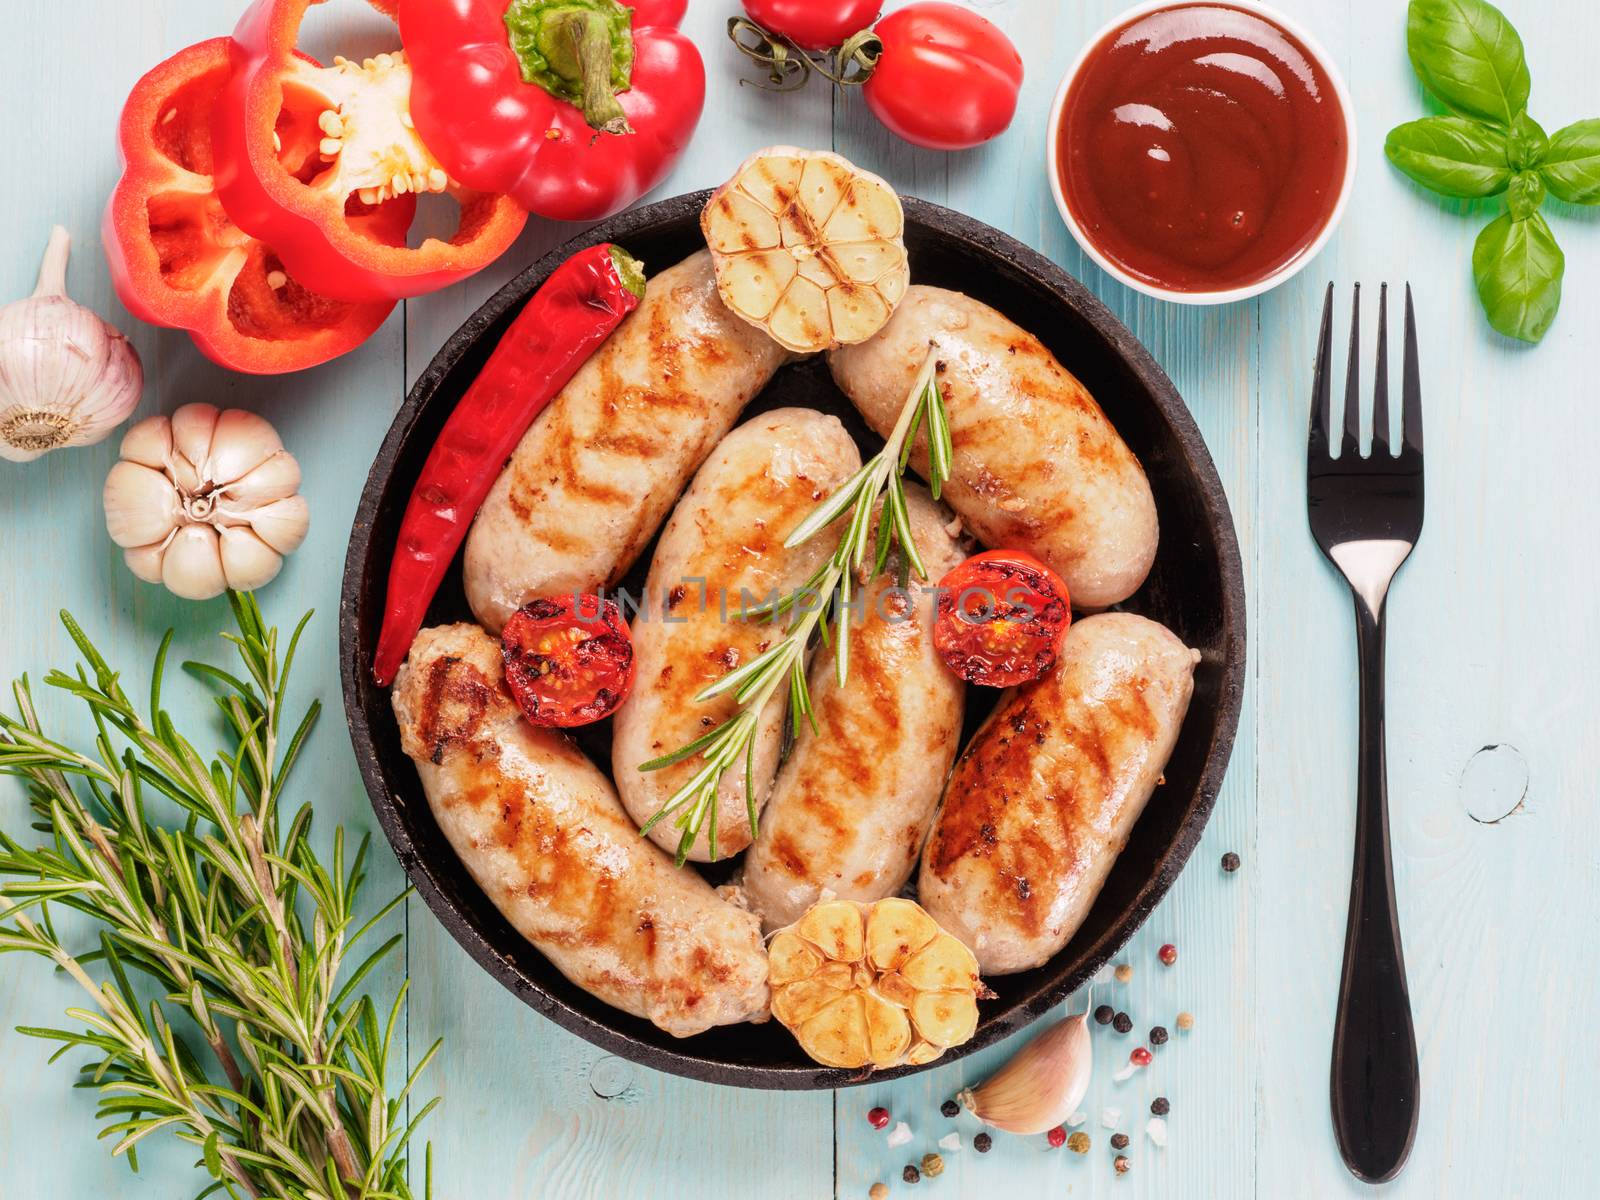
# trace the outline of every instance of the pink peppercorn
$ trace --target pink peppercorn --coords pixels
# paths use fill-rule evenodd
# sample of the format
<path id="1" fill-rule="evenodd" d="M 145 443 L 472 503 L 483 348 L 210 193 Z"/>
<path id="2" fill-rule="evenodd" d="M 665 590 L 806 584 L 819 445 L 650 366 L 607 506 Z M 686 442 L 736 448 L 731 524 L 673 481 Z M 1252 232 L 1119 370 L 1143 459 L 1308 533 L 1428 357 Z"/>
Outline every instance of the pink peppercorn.
<path id="1" fill-rule="evenodd" d="M 885 1107 L 873 1107 L 867 1114 L 867 1120 L 876 1129 L 884 1129 L 890 1122 L 890 1113 Z"/>
<path id="2" fill-rule="evenodd" d="M 1152 1061 L 1152 1056 L 1150 1051 L 1143 1047 L 1138 1047 L 1131 1052 L 1130 1061 L 1134 1064 L 1140 1067 L 1147 1067 Z"/>
<path id="3" fill-rule="evenodd" d="M 1057 1126 L 1048 1131 L 1047 1138 L 1050 1146 L 1054 1148 L 1058 1148 L 1065 1144 L 1067 1137 L 1065 1129 L 1061 1126 Z"/>
<path id="4" fill-rule="evenodd" d="M 1161 946 L 1158 951 L 1158 958 L 1164 965 L 1169 966 L 1173 965 L 1176 961 L 1177 957 L 1177 948 L 1172 944 L 1168 943 Z"/>

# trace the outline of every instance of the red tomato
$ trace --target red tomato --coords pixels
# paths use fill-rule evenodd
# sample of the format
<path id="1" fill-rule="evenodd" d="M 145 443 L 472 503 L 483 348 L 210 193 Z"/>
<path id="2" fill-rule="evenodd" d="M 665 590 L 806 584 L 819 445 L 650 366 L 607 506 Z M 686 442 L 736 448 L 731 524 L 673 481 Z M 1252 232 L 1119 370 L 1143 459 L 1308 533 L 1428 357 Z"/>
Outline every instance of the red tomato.
<path id="1" fill-rule="evenodd" d="M 881 0 L 744 0 L 744 7 L 751 20 L 769 32 L 784 36 L 803 49 L 824 50 L 839 46 L 854 34 L 872 25 L 881 11 Z"/>
<path id="2" fill-rule="evenodd" d="M 881 58 L 864 87 L 866 103 L 877 118 L 895 134 L 916 145 L 939 150 L 965 149 L 990 140 L 1005 130 L 1014 117 L 1024 73 L 1022 58 L 1004 33 L 987 19 L 951 3 L 923 2 L 902 7 L 878 23 L 875 30 L 884 45 Z"/>
<path id="3" fill-rule="evenodd" d="M 571 727 L 593 723 L 611 714 L 625 699 L 633 683 L 634 656 L 630 633 L 615 602 L 587 594 L 574 597 L 537 598 L 522 607 L 507 623 L 501 636 L 507 683 L 518 706 L 531 723 L 542 726 Z"/>
<path id="4" fill-rule="evenodd" d="M 946 664 L 958 677 L 979 686 L 1007 687 L 1038 679 L 1053 666 L 1071 619 L 1068 590 L 1059 576 L 1035 557 L 1023 551 L 1001 550 L 980 553 L 951 570 L 938 584 L 934 645 Z"/>

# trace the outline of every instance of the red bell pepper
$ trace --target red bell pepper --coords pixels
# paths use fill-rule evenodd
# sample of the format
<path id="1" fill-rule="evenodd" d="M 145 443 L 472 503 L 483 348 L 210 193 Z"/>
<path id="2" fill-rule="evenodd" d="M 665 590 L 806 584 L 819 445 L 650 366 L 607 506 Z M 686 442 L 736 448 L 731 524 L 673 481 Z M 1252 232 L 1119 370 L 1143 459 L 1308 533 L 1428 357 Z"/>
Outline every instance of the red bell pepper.
<path id="1" fill-rule="evenodd" d="M 135 316 L 153 324 L 187 330 L 198 348 L 216 363 L 237 371 L 264 374 L 298 370 L 326 361 L 360 344 L 386 319 L 394 301 L 352 305 L 310 293 L 267 245 L 243 232 L 228 219 L 213 188 L 210 110 L 230 71 L 228 39 L 216 38 L 188 47 L 151 70 L 134 86 L 121 115 L 118 141 L 124 169 L 104 214 L 104 242 L 114 284 L 121 301 Z M 413 214 L 405 205 L 384 205 L 356 219 L 376 240 L 402 245 Z"/>
<path id="2" fill-rule="evenodd" d="M 534 214 L 560 220 L 598 219 L 618 211 L 660 183 L 689 142 L 705 103 L 705 70 L 697 50 L 677 29 L 688 0 L 633 0 L 631 10 L 613 0 L 421 0 L 399 0 L 401 39 L 413 68 L 412 113 L 423 140 L 438 153 L 448 172 L 468 186 L 508 193 Z"/>
<path id="3" fill-rule="evenodd" d="M 300 25 L 311 0 L 256 0 L 241 18 L 232 36 L 232 74 L 214 106 L 212 125 L 218 195 L 236 225 L 273 246 L 293 275 L 321 294 L 351 301 L 391 300 L 424 294 L 454 283 L 489 264 L 513 243 L 527 217 L 508 196 L 462 190 L 418 136 L 410 118 L 411 69 L 403 54 L 380 54 L 359 64 L 338 57 L 331 68 L 317 68 L 294 51 Z M 449 192 L 461 207 L 459 227 L 448 241 L 430 237 L 414 248 L 373 241 L 351 218 L 351 208 L 382 207 L 419 192 Z"/>

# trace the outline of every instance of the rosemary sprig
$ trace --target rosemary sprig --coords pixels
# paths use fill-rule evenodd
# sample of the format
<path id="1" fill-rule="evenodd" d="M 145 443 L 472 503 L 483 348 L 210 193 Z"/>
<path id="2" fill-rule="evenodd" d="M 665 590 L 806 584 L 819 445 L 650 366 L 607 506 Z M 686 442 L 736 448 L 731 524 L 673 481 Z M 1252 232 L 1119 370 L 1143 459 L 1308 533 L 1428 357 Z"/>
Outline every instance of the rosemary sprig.
<path id="1" fill-rule="evenodd" d="M 897 544 L 908 566 L 924 581 L 928 577 L 911 529 L 903 479 L 917 431 L 926 425 L 929 451 L 928 487 L 936 499 L 948 477 L 952 452 L 947 416 L 938 383 L 936 351 L 930 347 L 884 448 L 806 517 L 786 538 L 784 548 L 797 547 L 848 514 L 848 521 L 833 554 L 797 590 L 768 603 L 743 609 L 742 617 L 790 618 L 785 637 L 763 653 L 700 691 L 695 697 L 700 703 L 731 691 L 740 708 L 730 719 L 677 750 L 639 765 L 641 771 L 655 771 L 700 755 L 701 766 L 640 829 L 645 835 L 666 817 L 677 814 L 674 824 L 681 832 L 675 862 L 681 867 L 704 825 L 711 859 L 717 859 L 717 799 L 723 774 L 743 757 L 745 766 L 747 815 L 753 836 L 759 827 L 753 780 L 755 737 L 761 715 L 780 687 L 787 687 L 791 728 L 797 737 L 803 720 L 817 728 L 806 675 L 806 652 L 814 632 L 833 647 L 837 682 L 843 688 L 848 678 L 852 585 L 871 545 L 874 552 L 872 579 L 884 571 L 892 548 Z M 875 533 L 871 517 L 881 494 L 883 498 Z"/>
<path id="2" fill-rule="evenodd" d="M 342 829 L 336 830 L 326 866 L 310 847 L 310 804 L 279 821 L 284 783 L 319 713 L 314 702 L 284 741 L 283 696 L 307 613 L 279 657 L 278 630 L 267 627 L 252 596 L 230 594 L 242 676 L 199 662 L 184 666 L 216 689 L 230 744 L 207 763 L 160 706 L 170 631 L 157 652 L 147 715 L 139 713 L 114 672 L 68 613 L 61 618 L 84 659 L 73 674 L 53 670 L 44 682 L 84 701 L 95 723 L 93 754 L 81 753 L 43 731 L 26 677 L 14 684 L 17 716 L 0 713 L 0 772 L 23 779 L 45 844 L 30 848 L 0 830 L 0 943 L 0 949 L 47 957 L 84 989 L 94 1006 L 66 1010 L 78 1029 L 22 1028 L 24 1034 L 62 1043 L 53 1059 L 78 1048 L 96 1057 L 82 1068 L 82 1085 L 99 1090 L 102 1133 L 137 1171 L 137 1143 L 162 1128 L 195 1145 L 213 1182 L 199 1194 L 310 1200 L 410 1200 L 406 1144 L 436 1100 L 406 1121 L 407 1097 L 438 1044 L 426 1053 L 400 1089 L 390 1094 L 391 1054 L 406 989 L 381 1013 L 360 983 L 401 938 L 395 936 L 349 967 L 350 954 L 405 897 L 400 896 L 358 925 L 354 909 L 366 872 L 367 840 L 348 858 Z M 98 949 L 74 954 L 55 929 L 52 905 L 73 909 L 100 924 Z M 175 1016 L 200 1036 L 223 1077 L 216 1081 L 171 1023 Z M 184 818 L 177 828 L 155 823 L 146 812 L 153 793 L 174 803 Z M 159 997 L 146 1006 L 132 986 L 135 971 L 152 982 Z"/>

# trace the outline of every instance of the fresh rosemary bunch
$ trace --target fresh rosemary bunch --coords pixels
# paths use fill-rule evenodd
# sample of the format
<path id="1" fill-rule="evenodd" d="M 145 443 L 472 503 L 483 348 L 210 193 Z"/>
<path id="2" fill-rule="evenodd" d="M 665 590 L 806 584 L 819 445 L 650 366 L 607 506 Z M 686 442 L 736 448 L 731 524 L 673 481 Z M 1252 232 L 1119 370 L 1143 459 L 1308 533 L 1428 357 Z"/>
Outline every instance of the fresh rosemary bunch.
<path id="1" fill-rule="evenodd" d="M 396 1093 L 390 1093 L 391 1055 L 406 988 L 381 1012 L 359 986 L 400 939 L 398 935 L 346 966 L 402 895 L 359 926 L 354 911 L 365 873 L 367 841 L 348 857 L 342 830 L 336 831 L 326 866 L 310 847 L 311 808 L 304 804 L 285 822 L 281 803 L 286 779 L 319 713 L 314 702 L 285 739 L 283 696 L 307 612 L 279 656 L 278 630 L 266 627 L 254 597 L 230 593 L 242 676 L 202 663 L 184 665 L 215 690 L 229 745 L 207 762 L 160 706 L 169 631 L 152 670 L 148 714 L 140 714 L 113 671 L 68 613 L 61 619 L 84 659 L 73 674 L 53 670 L 44 682 L 84 701 L 95 723 L 93 753 L 81 753 L 43 731 L 26 677 L 14 685 L 17 716 L 0 714 L 0 772 L 23 779 L 44 845 L 30 848 L 0 831 L 0 951 L 25 951 L 50 959 L 87 991 L 93 1006 L 66 1010 L 76 1029 L 22 1028 L 24 1034 L 62 1043 L 54 1058 L 78 1049 L 91 1052 L 79 1085 L 98 1089 L 102 1133 L 137 1171 L 137 1143 L 164 1127 L 195 1146 L 213 1182 L 199 1193 L 295 1200 L 410 1200 L 405 1147 L 434 1100 L 405 1121 L 408 1097 L 435 1044 Z M 52 914 L 54 905 L 74 910 L 98 925 L 98 948 L 86 954 L 69 950 Z M 164 798 L 183 816 L 176 828 L 154 822 L 147 809 Z"/>
<path id="2" fill-rule="evenodd" d="M 869 581 L 885 570 L 891 549 L 898 544 L 907 565 L 923 581 L 928 577 L 910 526 L 903 479 L 917 432 L 926 425 L 929 454 L 928 484 L 935 500 L 949 476 L 952 449 L 947 416 L 938 382 L 936 352 L 930 348 L 883 449 L 809 514 L 785 539 L 785 549 L 802 544 L 849 513 L 849 518 L 835 551 L 800 588 L 770 603 L 744 608 L 742 617 L 791 618 L 785 636 L 765 652 L 698 692 L 695 699 L 702 702 L 731 691 L 740 709 L 726 721 L 674 752 L 640 764 L 640 771 L 659 770 L 700 754 L 702 765 L 641 828 L 641 835 L 672 814 L 681 833 L 675 861 L 681 867 L 704 825 L 711 859 L 717 859 L 717 798 L 724 773 L 744 758 L 746 807 L 753 837 L 759 827 L 753 777 L 755 738 L 761 715 L 779 687 L 787 685 L 792 732 L 798 737 L 803 719 L 818 729 L 807 682 L 807 649 L 814 631 L 833 647 L 837 681 L 842 688 L 848 677 L 852 584 L 871 544 L 875 550 Z M 874 536 L 872 517 L 880 495 L 883 499 Z"/>

